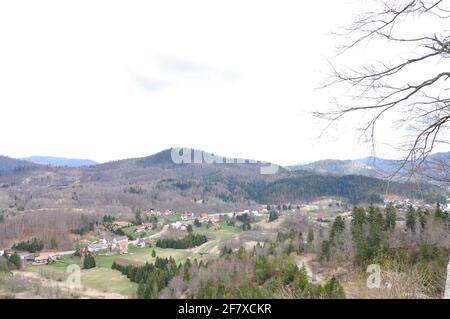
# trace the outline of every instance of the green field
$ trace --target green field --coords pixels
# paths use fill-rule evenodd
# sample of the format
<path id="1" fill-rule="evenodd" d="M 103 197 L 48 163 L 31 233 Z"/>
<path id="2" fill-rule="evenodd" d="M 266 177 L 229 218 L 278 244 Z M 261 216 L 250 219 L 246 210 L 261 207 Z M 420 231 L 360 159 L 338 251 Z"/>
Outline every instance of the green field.
<path id="1" fill-rule="evenodd" d="M 96 267 L 88 270 L 81 269 L 81 282 L 83 286 L 96 289 L 101 291 L 115 293 L 129 297 L 133 296 L 137 288 L 137 284 L 131 282 L 123 275 L 118 271 L 111 269 L 113 262 L 126 263 L 137 265 L 144 265 L 146 262 L 153 263 L 157 257 L 164 258 L 173 257 L 177 263 L 184 262 L 187 258 L 201 260 L 207 259 L 220 253 L 218 249 L 220 241 L 234 236 L 240 232 L 240 227 L 228 226 L 224 223 L 219 223 L 209 228 L 204 225 L 200 227 L 193 227 L 194 233 L 203 234 L 208 237 L 208 242 L 200 246 L 189 249 L 174 249 L 168 248 L 164 249 L 148 245 L 144 248 L 140 248 L 130 245 L 128 254 L 124 255 L 115 254 L 110 256 L 100 255 L 96 256 Z M 67 256 L 63 260 L 46 265 L 36 266 L 28 266 L 26 270 L 54 280 L 65 280 L 67 277 L 66 269 L 68 265 L 75 264 L 81 266 L 81 257 Z M 151 256 L 153 250 L 155 251 L 156 257 Z"/>

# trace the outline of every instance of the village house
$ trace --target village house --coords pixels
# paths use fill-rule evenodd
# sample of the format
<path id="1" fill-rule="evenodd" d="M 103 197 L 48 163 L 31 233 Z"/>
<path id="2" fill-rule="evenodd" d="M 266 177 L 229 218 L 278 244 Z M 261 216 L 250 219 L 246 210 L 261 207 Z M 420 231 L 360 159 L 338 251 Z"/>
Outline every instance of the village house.
<path id="1" fill-rule="evenodd" d="M 151 222 L 144 222 L 143 225 L 143 227 L 147 230 L 151 229 L 155 227 L 155 224 Z"/>
<path id="2" fill-rule="evenodd" d="M 112 249 L 119 249 L 119 253 L 122 254 L 127 254 L 128 252 L 128 237 L 124 236 L 118 236 L 114 238 L 113 241 Z"/>
<path id="3" fill-rule="evenodd" d="M 220 221 L 220 214 L 210 214 L 208 218 L 208 220 L 215 223 Z"/>
<path id="4" fill-rule="evenodd" d="M 342 218 L 351 220 L 352 218 L 352 213 L 353 212 L 350 211 L 346 212 L 339 214 Z"/>
<path id="5" fill-rule="evenodd" d="M 151 222 L 145 222 L 141 224 L 143 225 L 136 226 L 134 229 L 134 232 L 137 233 L 139 233 L 145 230 L 149 230 L 154 228 L 155 226 L 156 228 L 156 224 L 155 224 Z"/>
<path id="6" fill-rule="evenodd" d="M 110 245 L 108 241 L 107 240 L 103 238 L 95 242 L 89 243 L 87 249 L 87 251 L 92 252 L 98 252 L 104 250 L 109 250 Z"/>
<path id="7" fill-rule="evenodd" d="M 25 263 L 33 263 L 37 255 L 39 254 L 35 253 L 19 253 L 20 259 Z"/>
<path id="8" fill-rule="evenodd" d="M 152 209 L 148 211 L 144 211 L 144 215 L 147 216 L 155 216 L 155 211 Z"/>
<path id="9" fill-rule="evenodd" d="M 48 263 L 49 259 L 49 253 L 47 252 L 41 252 L 34 260 L 34 264 L 44 264 Z"/>
<path id="10" fill-rule="evenodd" d="M 140 225 L 141 226 L 137 226 L 134 228 L 134 232 L 136 233 L 140 233 L 145 230 L 144 226 Z"/>
<path id="11" fill-rule="evenodd" d="M 164 212 L 164 216 L 168 216 L 174 213 L 170 210 L 165 210 Z"/>
<path id="12" fill-rule="evenodd" d="M 185 212 L 181 215 L 181 219 L 184 220 L 189 220 L 193 218 L 194 218 L 194 213 Z"/>
<path id="13" fill-rule="evenodd" d="M 139 248 L 144 248 L 146 244 L 145 242 L 146 241 L 142 239 L 138 239 L 136 244 L 134 245 Z"/>
<path id="14" fill-rule="evenodd" d="M 171 228 L 179 230 L 185 230 L 188 228 L 180 221 L 176 221 L 178 222 L 171 223 L 170 226 Z"/>

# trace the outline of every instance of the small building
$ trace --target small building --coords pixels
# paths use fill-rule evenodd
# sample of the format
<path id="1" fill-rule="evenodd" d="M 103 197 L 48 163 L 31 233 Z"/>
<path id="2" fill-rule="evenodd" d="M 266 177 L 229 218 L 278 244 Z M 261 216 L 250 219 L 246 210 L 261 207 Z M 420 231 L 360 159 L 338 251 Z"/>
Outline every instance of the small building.
<path id="1" fill-rule="evenodd" d="M 134 232 L 136 233 L 140 233 L 145 230 L 144 226 L 137 226 L 134 228 Z"/>
<path id="2" fill-rule="evenodd" d="M 155 224 L 151 222 L 144 222 L 143 225 L 144 229 L 147 229 L 145 230 L 151 229 L 155 227 Z"/>
<path id="3" fill-rule="evenodd" d="M 47 252 L 40 252 L 38 256 L 34 258 L 34 263 L 37 264 L 44 264 L 48 263 L 49 257 L 49 253 Z"/>
<path id="4" fill-rule="evenodd" d="M 113 248 L 118 248 L 120 254 L 127 254 L 128 252 L 128 246 L 129 242 L 128 241 L 128 237 L 124 236 L 118 236 L 113 239 Z"/>
<path id="5" fill-rule="evenodd" d="M 37 254 L 33 253 L 26 253 L 28 254 L 20 255 L 21 260 L 26 263 L 31 263 L 35 262 L 35 257 L 36 259 Z"/>
<path id="6" fill-rule="evenodd" d="M 0 250 L 0 257 L 3 256 L 4 252 L 4 250 Z"/>
<path id="7" fill-rule="evenodd" d="M 181 219 L 184 220 L 189 220 L 194 218 L 194 213 L 189 212 L 185 212 L 181 215 Z"/>
<path id="8" fill-rule="evenodd" d="M 212 214 L 208 216 L 208 220 L 212 222 L 219 222 L 220 220 L 220 214 Z"/>
<path id="9" fill-rule="evenodd" d="M 139 239 L 136 244 L 137 247 L 140 248 L 144 248 L 146 244 L 145 240 L 141 239 Z"/>

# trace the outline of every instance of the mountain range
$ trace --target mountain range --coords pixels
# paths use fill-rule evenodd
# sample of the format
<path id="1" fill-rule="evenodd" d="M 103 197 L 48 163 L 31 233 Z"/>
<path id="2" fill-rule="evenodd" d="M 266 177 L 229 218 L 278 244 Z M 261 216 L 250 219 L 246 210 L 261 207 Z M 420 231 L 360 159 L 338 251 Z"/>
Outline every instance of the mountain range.
<path id="1" fill-rule="evenodd" d="M 87 159 L 76 159 L 60 157 L 38 156 L 32 156 L 19 159 L 37 164 L 39 164 L 60 167 L 78 167 L 96 165 L 97 162 Z"/>
<path id="2" fill-rule="evenodd" d="M 410 176 L 411 170 L 409 162 L 402 167 L 403 162 L 398 160 L 383 159 L 374 156 L 352 160 L 341 160 L 327 159 L 305 164 L 289 166 L 286 168 L 292 171 L 307 171 L 320 174 L 339 175 L 360 175 L 385 179 L 392 177 L 394 175 L 394 180 L 407 180 Z M 414 173 L 420 178 L 426 182 L 431 177 L 439 177 L 434 180 L 450 180 L 450 172 L 444 168 L 449 168 L 450 162 L 450 152 L 444 153 L 435 153 L 429 155 L 421 166 L 421 170 Z"/>
<path id="3" fill-rule="evenodd" d="M 255 207 L 262 204 L 273 204 L 296 203 L 310 201 L 322 196 L 333 196 L 342 198 L 353 204 L 361 202 L 379 202 L 386 193 L 412 198 L 420 198 L 429 202 L 444 201 L 447 195 L 446 190 L 433 185 L 392 182 L 358 173 L 372 171 L 368 168 L 371 161 L 353 163 L 344 161 L 326 161 L 321 163 L 322 171 L 318 172 L 307 168 L 291 170 L 280 168 L 276 174 L 268 175 L 261 174 L 261 164 L 239 160 L 239 164 L 221 163 L 209 164 L 205 162 L 176 164 L 172 160 L 172 149 L 168 149 L 147 157 L 128 159 L 89 166 L 77 167 L 42 165 L 0 156 L 0 210 L 8 210 L 12 213 L 17 209 L 28 211 L 51 209 L 72 209 L 118 213 L 129 213 L 136 208 L 146 209 L 152 208 L 200 211 L 221 211 Z M 208 158 L 213 155 L 209 153 L 204 153 Z"/>

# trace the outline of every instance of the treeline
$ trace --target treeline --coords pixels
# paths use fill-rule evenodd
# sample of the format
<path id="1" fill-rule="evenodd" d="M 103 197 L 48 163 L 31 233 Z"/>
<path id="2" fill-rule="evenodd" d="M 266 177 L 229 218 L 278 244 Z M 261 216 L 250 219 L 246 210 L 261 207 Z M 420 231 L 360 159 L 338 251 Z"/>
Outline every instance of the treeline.
<path id="1" fill-rule="evenodd" d="M 44 245 L 42 241 L 36 238 L 34 238 L 31 240 L 23 241 L 12 246 L 12 249 L 16 250 L 27 251 L 32 253 L 40 251 L 44 248 Z"/>
<path id="2" fill-rule="evenodd" d="M 150 299 L 157 298 L 160 291 L 167 286 L 170 280 L 179 273 L 179 267 L 177 266 L 175 261 L 172 257 L 168 258 L 162 258 L 156 257 L 155 262 L 151 264 L 147 263 L 144 266 L 138 267 L 130 265 L 122 265 L 114 262 L 111 268 L 119 271 L 132 281 L 139 284 L 137 291 L 137 297 L 141 299 Z"/>
<path id="3" fill-rule="evenodd" d="M 414 268 L 419 278 L 427 278 L 423 283 L 423 288 L 428 295 L 439 297 L 443 292 L 443 284 L 446 274 L 446 268 L 449 258 L 449 217 L 438 205 L 434 211 L 420 208 L 416 209 L 411 206 L 406 210 L 404 223 L 398 225 L 396 208 L 391 204 L 385 207 L 384 211 L 371 205 L 366 209 L 359 207 L 353 208 L 351 221 L 345 220 L 341 216 L 336 217 L 328 234 L 328 238 L 322 241 L 321 248 L 321 259 L 325 262 L 334 262 L 341 263 L 348 260 L 364 271 L 369 264 L 377 264 L 386 268 L 394 267 L 396 271 L 403 272 Z"/>
<path id="4" fill-rule="evenodd" d="M 204 235 L 191 233 L 181 239 L 172 239 L 168 238 L 164 239 L 161 239 L 156 242 L 156 246 L 162 248 L 163 248 L 185 249 L 194 247 L 199 246 L 207 242 L 207 237 Z"/>

